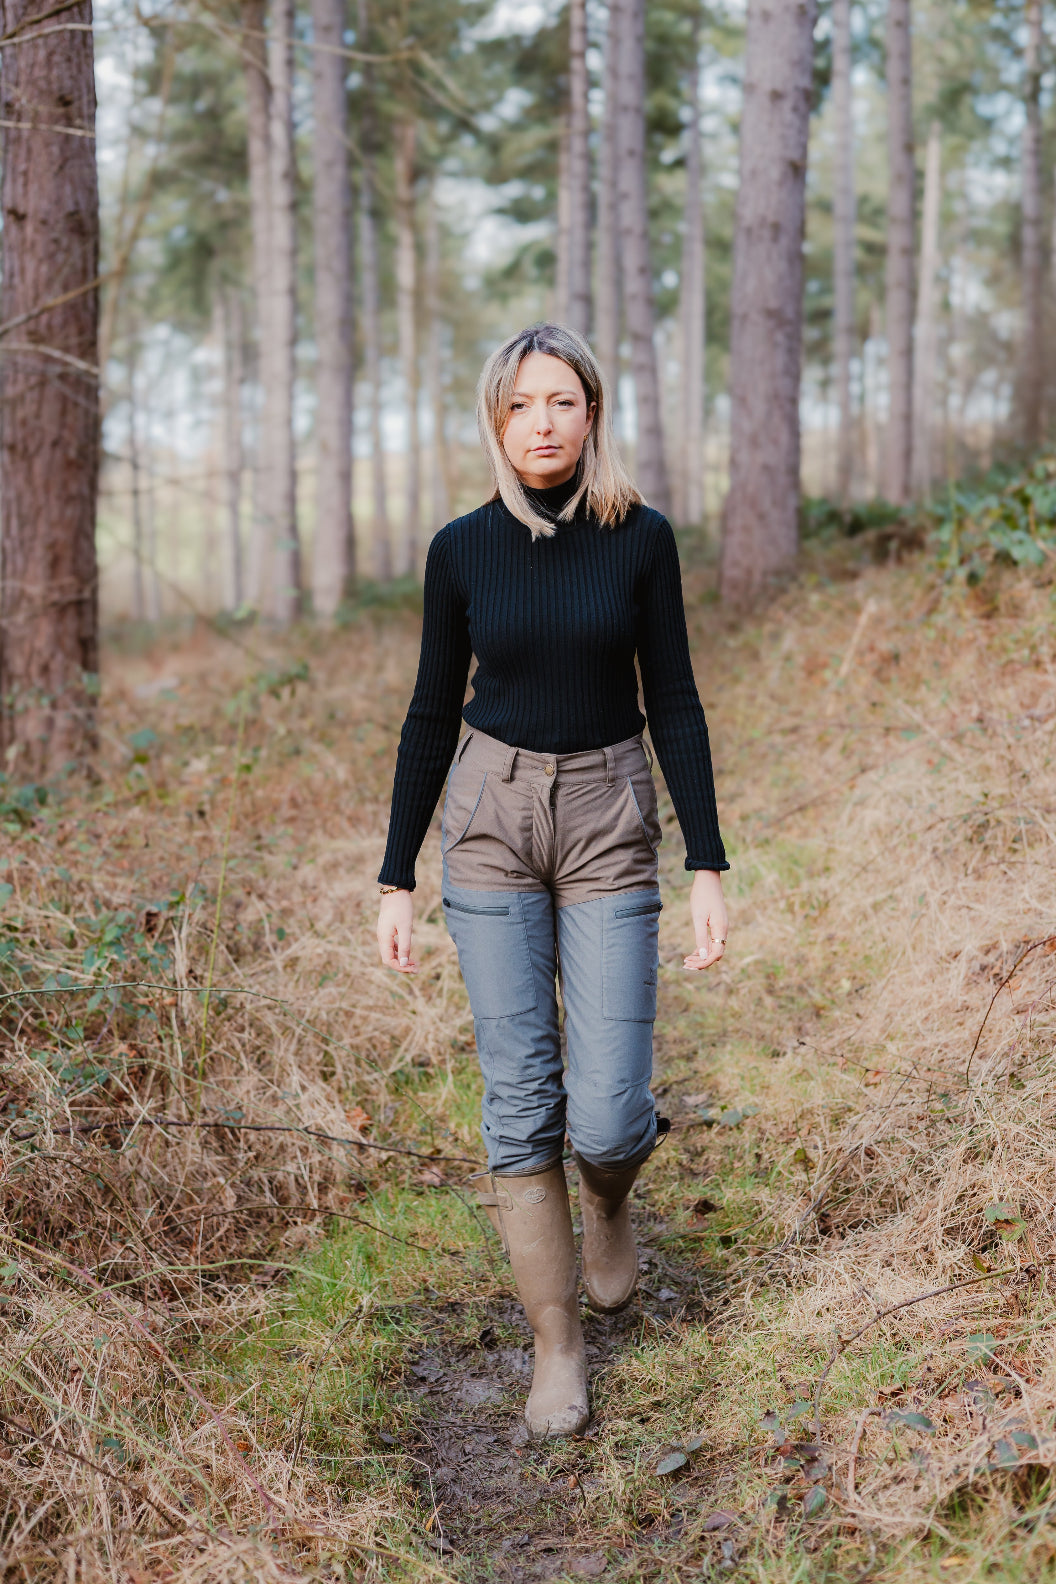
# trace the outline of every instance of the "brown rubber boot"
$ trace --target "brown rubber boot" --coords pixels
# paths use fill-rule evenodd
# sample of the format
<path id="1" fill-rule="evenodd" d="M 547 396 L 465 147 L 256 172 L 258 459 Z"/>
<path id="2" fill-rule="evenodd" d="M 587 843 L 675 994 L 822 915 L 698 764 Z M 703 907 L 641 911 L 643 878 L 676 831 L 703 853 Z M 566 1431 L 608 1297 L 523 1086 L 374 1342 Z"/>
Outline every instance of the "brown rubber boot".
<path id="1" fill-rule="evenodd" d="M 583 1228 L 582 1251 L 583 1281 L 589 1304 L 596 1312 L 613 1313 L 624 1308 L 633 1298 L 637 1282 L 637 1251 L 630 1215 L 628 1197 L 642 1163 L 613 1170 L 595 1166 L 575 1153 L 580 1179 L 580 1205 Z"/>
<path id="2" fill-rule="evenodd" d="M 474 1186 L 478 1202 L 502 1242 L 504 1251 L 508 1253 L 505 1234 L 499 1210 L 500 1201 L 490 1172 L 483 1171 L 474 1174 L 469 1180 Z M 505 1203 L 510 1204 L 509 1196 L 505 1195 Z"/>
<path id="3" fill-rule="evenodd" d="M 579 1315 L 576 1258 L 566 1181 L 561 1162 L 529 1175 L 494 1177 L 497 1206 L 518 1292 L 535 1339 L 534 1379 L 524 1414 L 531 1434 L 541 1440 L 573 1435 L 584 1429 L 589 1419 L 584 1345 Z"/>

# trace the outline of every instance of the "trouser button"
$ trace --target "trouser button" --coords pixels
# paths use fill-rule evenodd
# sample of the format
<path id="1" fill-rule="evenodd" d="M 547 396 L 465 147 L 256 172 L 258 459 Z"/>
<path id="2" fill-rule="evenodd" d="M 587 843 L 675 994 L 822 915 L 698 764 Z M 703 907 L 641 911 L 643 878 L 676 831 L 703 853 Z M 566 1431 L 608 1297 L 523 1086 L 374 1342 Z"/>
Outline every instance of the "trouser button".
<path id="1" fill-rule="evenodd" d="M 549 762 L 545 767 L 545 774 L 552 777 L 555 773 L 555 765 Z"/>

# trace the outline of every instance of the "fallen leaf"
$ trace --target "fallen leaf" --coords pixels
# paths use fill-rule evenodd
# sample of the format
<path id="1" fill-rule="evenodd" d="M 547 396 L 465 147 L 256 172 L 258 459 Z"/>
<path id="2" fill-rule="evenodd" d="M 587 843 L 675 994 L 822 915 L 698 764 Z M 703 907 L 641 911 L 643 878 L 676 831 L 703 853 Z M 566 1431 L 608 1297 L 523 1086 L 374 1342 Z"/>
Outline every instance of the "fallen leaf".
<path id="1" fill-rule="evenodd" d="M 573 1558 L 568 1562 L 568 1571 L 576 1576 L 591 1578 L 601 1577 L 605 1572 L 608 1565 L 606 1557 L 598 1552 Z"/>
<path id="2" fill-rule="evenodd" d="M 371 1116 L 358 1104 L 351 1108 L 346 1108 L 346 1115 L 350 1124 L 354 1129 L 362 1131 L 370 1126 L 372 1121 Z"/>
<path id="3" fill-rule="evenodd" d="M 965 1557 L 957 1555 L 952 1555 L 940 1559 L 939 1565 L 941 1569 L 946 1570 L 956 1567 L 966 1565 L 969 1559 Z"/>
<path id="4" fill-rule="evenodd" d="M 669 1454 L 663 1458 L 657 1466 L 656 1473 L 661 1476 L 670 1474 L 689 1463 L 685 1452 L 677 1451 Z"/>
<path id="5" fill-rule="evenodd" d="M 827 1494 L 822 1486 L 814 1486 L 806 1492 L 803 1498 L 803 1511 L 806 1518 L 818 1517 L 827 1505 Z"/>
<path id="6" fill-rule="evenodd" d="M 731 1510 L 719 1510 L 710 1514 L 705 1520 L 703 1526 L 704 1532 L 714 1532 L 730 1526 L 739 1520 L 739 1514 Z"/>

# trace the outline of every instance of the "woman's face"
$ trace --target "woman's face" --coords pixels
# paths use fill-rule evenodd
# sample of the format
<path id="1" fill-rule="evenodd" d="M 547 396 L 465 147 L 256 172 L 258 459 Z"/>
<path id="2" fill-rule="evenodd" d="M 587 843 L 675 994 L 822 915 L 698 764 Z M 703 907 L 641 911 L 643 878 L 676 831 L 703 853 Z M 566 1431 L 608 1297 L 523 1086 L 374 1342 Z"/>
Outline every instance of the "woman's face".
<path id="1" fill-rule="evenodd" d="M 502 436 L 504 451 L 524 484 L 534 488 L 547 488 L 572 478 L 594 418 L 595 404 L 588 403 L 577 373 L 561 359 L 550 354 L 531 352 L 521 360 L 510 412 Z"/>

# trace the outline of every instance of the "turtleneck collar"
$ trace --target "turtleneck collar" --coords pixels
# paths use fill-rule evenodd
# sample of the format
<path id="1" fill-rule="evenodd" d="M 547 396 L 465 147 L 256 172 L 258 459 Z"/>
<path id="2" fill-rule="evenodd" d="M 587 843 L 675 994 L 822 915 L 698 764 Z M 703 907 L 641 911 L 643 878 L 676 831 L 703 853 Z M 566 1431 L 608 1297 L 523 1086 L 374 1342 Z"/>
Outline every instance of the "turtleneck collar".
<path id="1" fill-rule="evenodd" d="M 525 492 L 530 500 L 545 516 L 556 519 L 578 489 L 580 480 L 578 468 L 569 480 L 546 488 L 536 488 L 525 486 Z"/>

